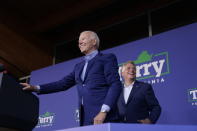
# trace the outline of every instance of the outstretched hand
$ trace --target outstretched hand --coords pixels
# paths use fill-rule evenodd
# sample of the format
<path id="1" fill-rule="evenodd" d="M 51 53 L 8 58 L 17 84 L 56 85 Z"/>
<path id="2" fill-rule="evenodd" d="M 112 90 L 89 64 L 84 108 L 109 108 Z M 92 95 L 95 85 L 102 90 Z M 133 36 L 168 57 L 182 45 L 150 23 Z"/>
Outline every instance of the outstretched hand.
<path id="1" fill-rule="evenodd" d="M 33 86 L 27 83 L 20 83 L 24 88 L 22 89 L 26 91 L 37 92 L 38 90 L 36 86 Z"/>

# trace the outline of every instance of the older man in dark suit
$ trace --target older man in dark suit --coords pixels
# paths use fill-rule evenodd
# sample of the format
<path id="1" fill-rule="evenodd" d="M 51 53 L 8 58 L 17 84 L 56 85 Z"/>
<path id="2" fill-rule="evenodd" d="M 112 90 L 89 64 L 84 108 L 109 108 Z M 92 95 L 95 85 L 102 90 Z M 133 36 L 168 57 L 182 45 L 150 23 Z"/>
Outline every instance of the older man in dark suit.
<path id="1" fill-rule="evenodd" d="M 51 83 L 38 86 L 33 86 L 26 83 L 20 83 L 25 87 L 22 89 L 26 90 L 35 91 L 39 92 L 39 94 L 43 94 L 61 91 L 66 90 L 75 85 L 77 86 L 78 93 L 79 99 L 79 105 L 81 108 L 81 125 L 99 124 L 105 122 L 114 122 L 118 120 L 117 101 L 121 91 L 121 83 L 119 79 L 117 59 L 116 59 L 115 55 L 111 54 L 103 54 L 98 52 L 99 44 L 99 39 L 96 33 L 91 31 L 85 31 L 80 34 L 78 47 L 84 55 L 85 53 L 84 61 L 81 62 L 75 65 L 74 69 L 71 73 L 60 80 L 56 82 Z"/>
<path id="2" fill-rule="evenodd" d="M 157 99 L 155 96 L 154 92 L 151 85 L 146 83 L 141 82 L 136 80 L 136 67 L 134 63 L 135 62 L 130 61 L 123 64 L 122 68 L 122 72 L 121 74 L 124 82 L 124 86 L 122 92 L 118 101 L 118 106 L 120 114 L 121 122 L 128 123 L 140 123 L 147 124 L 156 123 L 159 117 L 161 112 L 161 108 Z"/>

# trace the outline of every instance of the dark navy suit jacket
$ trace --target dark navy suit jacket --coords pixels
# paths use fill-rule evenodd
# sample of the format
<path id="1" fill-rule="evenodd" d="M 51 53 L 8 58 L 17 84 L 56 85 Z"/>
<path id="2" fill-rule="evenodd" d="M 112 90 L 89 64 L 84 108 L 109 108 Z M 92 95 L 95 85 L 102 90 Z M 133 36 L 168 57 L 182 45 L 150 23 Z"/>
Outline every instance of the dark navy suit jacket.
<path id="1" fill-rule="evenodd" d="M 141 120 L 147 118 L 149 118 L 153 124 L 154 123 L 158 120 L 161 112 L 161 108 L 157 99 L 155 96 L 154 92 L 151 85 L 149 84 L 137 81 L 136 80 L 131 91 L 130 95 L 128 99 L 127 104 L 125 104 L 125 101 L 123 95 L 123 90 L 120 96 L 118 101 L 118 105 L 120 117 L 122 122 L 131 123 L 138 123 L 137 120 Z"/>
<path id="2" fill-rule="evenodd" d="M 79 101 L 79 106 L 81 106 L 82 98 L 83 100 L 83 108 L 84 112 L 83 117 L 83 125 L 86 125 L 93 124 L 93 120 L 95 116 L 99 113 L 103 104 L 104 104 L 108 105 L 111 109 L 109 113 L 107 115 L 105 122 L 109 122 L 118 119 L 117 101 L 121 92 L 122 86 L 122 85 L 119 78 L 117 60 L 114 54 L 106 54 L 98 53 L 95 57 L 88 62 L 88 64 L 84 81 L 81 80 L 81 75 L 85 62 L 83 61 L 75 65 L 74 69 L 70 74 L 66 76 L 62 79 L 56 82 L 51 83 L 42 85 L 40 85 L 40 93 L 42 94 L 61 91 L 66 90 L 71 87 L 75 85 L 76 85 L 78 91 Z"/>

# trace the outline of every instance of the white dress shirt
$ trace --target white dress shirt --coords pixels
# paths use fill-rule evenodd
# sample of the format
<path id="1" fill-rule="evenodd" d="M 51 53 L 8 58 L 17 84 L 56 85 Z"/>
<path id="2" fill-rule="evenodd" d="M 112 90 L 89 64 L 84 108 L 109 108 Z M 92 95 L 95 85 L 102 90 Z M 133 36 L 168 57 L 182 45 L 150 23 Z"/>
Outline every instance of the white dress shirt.
<path id="1" fill-rule="evenodd" d="M 123 94 L 124 98 L 126 104 L 128 100 L 128 99 L 134 84 L 134 82 L 129 85 L 128 86 L 124 85 L 123 92 Z"/>

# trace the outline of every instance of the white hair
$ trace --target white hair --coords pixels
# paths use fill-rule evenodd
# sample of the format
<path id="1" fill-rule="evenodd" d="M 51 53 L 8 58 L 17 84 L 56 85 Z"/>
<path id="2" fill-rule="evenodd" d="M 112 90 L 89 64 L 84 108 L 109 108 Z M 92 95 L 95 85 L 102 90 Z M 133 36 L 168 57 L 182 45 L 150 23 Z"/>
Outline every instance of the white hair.
<path id="1" fill-rule="evenodd" d="M 98 33 L 96 33 L 93 31 L 84 31 L 80 34 L 85 33 L 90 33 L 94 40 L 95 38 L 96 42 L 96 48 L 98 49 L 100 44 L 100 40 L 97 34 Z"/>
<path id="2" fill-rule="evenodd" d="M 131 64 L 135 66 L 136 68 L 136 65 L 135 65 L 134 61 L 128 61 L 122 65 L 121 73 L 122 72 L 125 70 L 125 67 L 127 64 Z"/>

